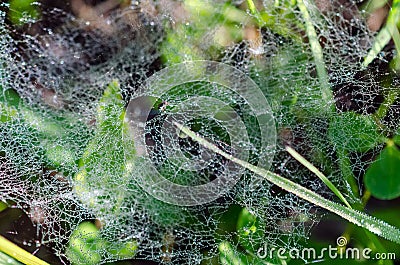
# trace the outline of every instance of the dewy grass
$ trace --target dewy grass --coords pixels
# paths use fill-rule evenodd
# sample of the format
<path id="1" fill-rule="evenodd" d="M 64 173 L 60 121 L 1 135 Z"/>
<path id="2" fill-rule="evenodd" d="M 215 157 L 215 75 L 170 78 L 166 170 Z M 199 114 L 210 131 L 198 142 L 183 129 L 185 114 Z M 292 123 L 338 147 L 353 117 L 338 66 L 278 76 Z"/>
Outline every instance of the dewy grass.
<path id="1" fill-rule="evenodd" d="M 16 259 L 24 264 L 35 265 L 49 265 L 48 263 L 40 259 L 23 249 L 8 240 L 2 236 L 0 236 L 0 252 L 3 252 Z"/>
<path id="2" fill-rule="evenodd" d="M 400 44 L 396 44 L 399 38 L 396 33 L 397 29 L 397 23 L 400 18 L 400 0 L 394 0 L 385 25 L 380 31 L 376 37 L 374 43 L 372 47 L 365 58 L 363 62 L 363 67 L 367 67 L 379 54 L 382 50 L 389 42 L 392 36 L 394 40 L 398 54 L 400 52 L 399 48 L 396 46 L 400 46 Z"/>
<path id="3" fill-rule="evenodd" d="M 258 167 L 237 158 L 223 151 L 206 140 L 199 136 L 188 128 L 178 123 L 174 124 L 183 132 L 203 146 L 222 156 L 263 177 L 272 183 L 289 192 L 311 203 L 334 213 L 350 222 L 384 238 L 397 243 L 400 244 L 400 231 L 399 229 L 380 220 L 359 211 L 348 208 L 326 199 L 312 191 L 307 189 L 300 185 L 278 175 L 274 173 Z"/>
<path id="4" fill-rule="evenodd" d="M 294 1 L 247 1 L 249 8 L 224 1 L 224 5 L 209 1 L 181 1 L 170 7 L 171 11 L 187 10 L 187 17 L 174 19 L 167 8 L 154 18 L 146 8 L 132 4 L 129 9 L 109 17 L 114 33 L 102 32 L 92 23 L 89 27 L 71 14 L 43 8 L 43 15 L 59 21 L 56 31 L 45 23 L 34 24 L 43 34 L 31 37 L 28 25 L 13 33 L 5 25 L 0 27 L 5 36 L 1 41 L 1 90 L 15 90 L 26 100 L 14 109 L 9 102 L 3 104 L 6 116 L 0 131 L 2 144 L 0 164 L 6 161 L 6 177 L 1 183 L 5 192 L 1 200 L 15 200 L 18 208 L 25 204 L 31 207 L 23 210 L 26 214 L 39 203 L 43 210 L 49 210 L 49 217 L 35 226 L 40 230 L 47 227 L 40 242 L 51 247 L 57 257 L 71 260 L 62 243 L 71 240 L 71 230 L 88 216 L 105 221 L 101 231 L 105 248 L 98 248 L 93 251 L 101 255 L 101 262 L 126 258 L 114 254 L 122 248 L 113 240 L 141 242 L 138 248 L 139 257 L 159 262 L 161 239 L 166 226 L 175 232 L 184 223 L 191 223 L 184 233 L 174 234 L 177 243 L 170 243 L 174 263 L 199 264 L 205 245 L 210 245 L 213 250 L 206 255 L 217 255 L 216 242 L 227 242 L 232 246 L 234 254 L 250 250 L 228 236 L 216 236 L 216 230 L 221 231 L 221 222 L 207 211 L 184 207 L 168 207 L 145 193 L 139 193 L 136 184 L 137 175 L 148 168 L 137 163 L 127 163 L 121 138 L 122 120 L 115 116 L 124 112 L 125 101 L 108 113 L 96 110 L 105 86 L 113 79 L 121 80 L 121 93 L 127 99 L 134 96 L 133 92 L 152 71 L 163 67 L 158 58 L 168 53 L 178 57 L 178 61 L 191 60 L 194 54 L 204 60 L 217 60 L 237 67 L 253 77 L 272 104 L 275 120 L 271 122 L 285 140 L 291 141 L 297 150 L 309 151 L 310 160 L 325 172 L 343 193 L 346 188 L 341 176 L 354 187 L 359 187 L 352 171 L 367 167 L 370 161 L 365 161 L 363 152 L 354 152 L 351 162 L 347 151 L 337 150 L 341 142 L 357 135 L 349 133 L 347 137 L 339 136 L 337 142 L 331 143 L 325 132 L 331 121 L 344 115 L 333 110 L 321 118 L 320 108 L 327 109 L 326 102 L 332 107 L 337 103 L 347 103 L 339 96 L 322 101 L 320 96 L 343 86 L 361 88 L 350 91 L 362 94 L 361 99 L 353 94 L 349 101 L 356 99 L 361 112 L 365 113 L 371 106 L 373 94 L 384 95 L 381 86 L 370 86 L 370 75 L 358 78 L 361 63 L 347 59 L 364 57 L 368 51 L 364 47 L 372 47 L 371 34 L 364 22 L 356 19 L 357 36 L 353 36 L 343 12 L 357 18 L 359 8 L 340 10 L 334 9 L 318 13 L 310 0 Z M 310 210 L 311 204 L 288 194 L 276 194 L 264 187 L 254 190 L 244 184 L 235 186 L 224 206 L 217 201 L 209 206 L 217 212 L 228 212 L 230 205 L 247 205 L 266 226 L 250 239 L 249 245 L 254 246 L 261 241 L 289 248 L 306 237 L 309 230 L 302 221 L 290 226 L 279 224 L 297 221 L 295 213 L 313 220 L 316 215 Z M 270 180 L 311 201 L 379 234 L 386 233 L 398 238 L 399 232 L 394 228 L 377 220 L 362 222 L 365 215 L 325 200 L 320 196 L 274 174 L 263 170 Z M 213 89 L 211 95 L 221 99 L 243 115 L 252 143 L 238 142 L 256 158 L 265 156 L 258 149 L 260 131 L 253 120 L 253 113 L 246 114 L 248 107 L 232 93 L 215 93 Z M 190 111 L 207 108 L 190 100 L 191 95 L 198 96 L 196 83 L 172 90 L 171 95 L 152 93 L 156 98 L 168 100 L 171 104 L 164 113 L 149 121 L 148 129 L 158 129 L 156 122 L 172 114 L 189 119 L 191 114 L 182 108 L 177 112 L 170 111 L 180 97 L 194 107 Z M 290 178 L 307 179 L 314 184 L 320 180 L 307 178 L 310 173 L 297 163 L 294 168 L 284 163 L 290 154 L 283 154 L 276 161 Z M 386 115 L 387 109 L 382 108 L 377 116 L 395 122 L 399 114 L 395 107 Z M 59 109 L 49 104 L 45 87 L 53 90 L 61 103 Z M 214 45 L 214 36 L 232 42 L 230 47 Z M 355 199 L 350 199 L 351 194 L 344 194 L 352 207 L 358 210 L 356 200 L 361 193 L 356 190 Z M 19 110 L 24 106 L 44 116 L 43 120 Z M 54 144 L 56 152 L 49 156 L 42 143 Z M 161 152 L 154 152 L 157 162 L 172 158 Z M 356 239 L 362 247 L 369 246 L 371 240 L 360 237 Z M 43 121 L 60 121 L 61 126 L 56 130 Z M 175 177 L 173 170 L 165 170 L 166 179 L 171 180 Z M 42 169 L 49 169 L 58 174 L 49 181 L 49 174 Z M 383 105 L 390 106 L 396 100 L 394 94 Z M 73 157 L 57 151 L 60 146 L 65 148 Z M 131 15 L 137 16 L 137 27 L 131 25 Z M 195 3 L 197 7 L 189 12 L 188 2 Z M 157 130 L 156 146 L 163 144 L 157 137 L 163 132 Z M 60 224 L 67 224 L 71 229 L 59 230 Z M 317 76 L 312 76 L 315 65 L 320 69 Z M 183 71 L 160 81 L 177 78 Z M 290 232 L 285 243 L 282 239 L 289 227 Z M 211 6 L 211 12 L 204 14 L 204 6 Z M 308 36 L 307 43 L 300 43 L 299 38 Z M 320 39 L 325 39 L 323 50 L 318 43 Z M 51 141 L 43 140 L 45 134 L 52 136 Z M 168 48 L 160 51 L 160 41 Z M 67 180 L 73 188 L 63 188 Z M 104 116 L 104 123 L 97 118 L 103 112 Z M 209 220 L 206 226 L 196 220 Z M 377 133 L 382 137 L 388 135 L 382 130 Z M 128 168 L 132 168 L 133 173 L 124 175 Z M 85 162 L 81 168 L 78 164 L 79 158 Z M 171 34 L 181 27 L 181 34 Z M 261 48 L 254 53 L 253 44 Z M 165 45 L 173 36 L 175 42 Z M 203 128 L 211 131 L 212 127 L 208 124 Z M 90 172 L 80 178 L 79 172 Z M 262 18 L 257 25 L 257 12 Z M 144 36 L 130 40 L 129 36 Z M 73 122 L 66 122 L 70 114 Z M 71 165 L 64 165 L 66 161 L 72 161 Z M 335 0 L 332 7 L 340 2 Z"/>
<path id="5" fill-rule="evenodd" d="M 329 79 L 324 61 L 322 48 L 319 42 L 318 37 L 315 30 L 312 19 L 303 0 L 297 0 L 297 4 L 303 18 L 305 22 L 306 29 L 306 33 L 309 40 L 310 46 L 311 51 L 313 55 L 316 67 L 317 72 L 321 87 L 321 91 L 323 100 L 327 103 L 327 107 L 332 105 L 331 99 L 332 101 L 332 94 L 329 83 Z"/>
<path id="6" fill-rule="evenodd" d="M 328 178 L 313 165 L 309 162 L 292 148 L 288 146 L 285 147 L 285 148 L 287 152 L 299 162 L 309 169 L 312 172 L 326 184 L 335 194 L 347 207 L 352 208 L 351 206 L 345 198 L 341 193 Z"/>

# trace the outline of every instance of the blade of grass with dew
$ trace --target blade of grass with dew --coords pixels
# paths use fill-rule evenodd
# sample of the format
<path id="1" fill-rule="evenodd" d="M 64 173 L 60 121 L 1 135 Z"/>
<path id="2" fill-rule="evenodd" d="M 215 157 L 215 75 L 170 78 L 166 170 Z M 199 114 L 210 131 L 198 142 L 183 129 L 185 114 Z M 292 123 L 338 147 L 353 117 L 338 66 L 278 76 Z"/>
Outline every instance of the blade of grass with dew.
<path id="1" fill-rule="evenodd" d="M 327 106 L 331 106 L 330 110 L 334 107 L 331 101 L 333 97 L 332 94 L 329 83 L 329 79 L 323 57 L 323 53 L 322 48 L 319 42 L 315 29 L 313 25 L 313 21 L 311 17 L 303 0 L 297 0 L 297 5 L 305 22 L 306 29 L 306 33 L 309 40 L 310 46 L 314 59 L 316 67 L 318 78 L 320 82 L 321 88 L 321 92 L 323 100 L 327 103 Z"/>
<path id="2" fill-rule="evenodd" d="M 285 149 L 287 152 L 299 162 L 307 168 L 324 182 L 328 187 L 347 207 L 352 208 L 351 206 L 345 198 L 341 193 L 328 178 L 313 165 L 297 152 L 292 148 L 286 145 Z"/>
<path id="3" fill-rule="evenodd" d="M 363 67 L 367 67 L 376 57 L 388 43 L 392 37 L 396 34 L 395 32 L 397 29 L 397 24 L 400 18 L 400 0 L 394 0 L 385 25 L 380 31 L 376 37 L 375 41 L 363 62 Z M 397 53 L 400 53 L 400 51 L 395 43 L 396 47 Z M 399 40 L 395 40 L 395 42 L 397 41 Z"/>
<path id="4" fill-rule="evenodd" d="M 0 236 L 0 251 L 23 263 L 23 264 L 36 265 L 48 265 L 50 264 L 46 262 L 33 255 L 25 250 L 21 248 L 2 236 Z"/>
<path id="5" fill-rule="evenodd" d="M 253 1 L 251 0 L 247 0 L 247 4 L 251 14 L 257 19 L 258 23 L 262 26 L 265 24 L 263 19 L 262 18 L 255 5 Z"/>
<path id="6" fill-rule="evenodd" d="M 397 88 L 395 89 L 390 89 L 385 96 L 384 102 L 382 103 L 378 109 L 373 115 L 373 117 L 377 124 L 381 127 L 384 125 L 379 121 L 385 117 L 389 109 L 394 103 L 398 97 L 400 92 L 399 92 Z"/>
<path id="7" fill-rule="evenodd" d="M 351 206 L 337 188 L 327 179 L 325 175 L 321 172 L 313 165 L 298 153 L 292 148 L 288 146 L 284 148 L 298 161 L 319 177 L 331 190 L 333 192 L 342 200 L 348 208 L 352 208 Z M 382 253 L 386 253 L 387 251 L 386 249 L 379 240 L 377 236 L 366 230 L 364 230 L 366 234 L 377 250 L 378 251 Z M 393 264 L 393 263 L 389 261 L 384 263 L 382 264 Z M 349 235 L 347 235 L 347 237 L 349 241 Z M 357 210 L 361 210 L 363 208 L 361 208 Z M 346 236 L 345 234 L 341 236 Z"/>
<path id="8" fill-rule="evenodd" d="M 250 11 L 253 15 L 257 13 L 257 10 L 253 1 L 251 0 L 247 0 L 247 4 L 249 8 Z"/>
<path id="9" fill-rule="evenodd" d="M 314 29 L 313 21 L 303 0 L 297 0 L 297 5 L 303 18 L 305 22 L 306 30 L 307 35 L 309 40 L 310 46 L 314 59 L 319 80 L 321 87 L 321 94 L 322 98 L 326 104 L 328 112 L 332 111 L 334 112 L 336 108 L 334 104 L 334 99 L 333 94 L 330 87 L 329 80 L 323 56 L 323 51 L 318 39 L 315 28 Z M 351 174 L 346 174 L 347 177 L 345 178 L 347 183 L 351 188 L 352 194 L 354 195 L 358 194 L 358 188 Z M 345 167 L 343 172 L 347 172 Z"/>
<path id="10" fill-rule="evenodd" d="M 348 208 L 339 204 L 326 199 L 314 192 L 300 185 L 269 171 L 253 165 L 245 161 L 239 159 L 221 150 L 211 143 L 199 136 L 188 128 L 176 122 L 174 124 L 183 132 L 203 146 L 241 166 L 263 177 L 275 185 L 315 205 L 325 209 L 365 229 L 386 239 L 400 244 L 400 230 L 397 228 L 384 222 L 383 221 L 356 210 Z"/>

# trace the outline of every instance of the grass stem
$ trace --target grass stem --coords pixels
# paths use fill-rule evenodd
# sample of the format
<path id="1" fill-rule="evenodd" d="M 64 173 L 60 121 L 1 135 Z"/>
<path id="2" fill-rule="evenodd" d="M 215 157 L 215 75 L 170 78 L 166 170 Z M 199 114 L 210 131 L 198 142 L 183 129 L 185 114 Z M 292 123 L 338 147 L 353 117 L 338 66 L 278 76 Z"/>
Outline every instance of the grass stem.
<path id="1" fill-rule="evenodd" d="M 329 82 L 329 78 L 326 69 L 326 67 L 323 56 L 323 51 L 318 39 L 318 37 L 313 24 L 313 21 L 303 0 L 297 0 L 297 5 L 300 11 L 305 23 L 306 28 L 306 32 L 309 42 L 311 51 L 313 55 L 316 67 L 317 73 L 321 87 L 321 91 L 323 100 L 327 103 L 327 106 L 331 106 L 330 109 L 334 108 L 333 107 L 333 100 L 332 102 L 333 97 Z"/>
<path id="2" fill-rule="evenodd" d="M 351 206 L 345 198 L 341 193 L 327 177 L 313 165 L 302 156 L 298 153 L 292 148 L 288 146 L 285 147 L 285 148 L 287 152 L 299 162 L 303 165 L 313 173 L 324 182 L 331 191 L 335 193 L 335 194 L 347 207 L 352 208 Z"/>
<path id="3" fill-rule="evenodd" d="M 50 264 L 46 262 L 33 255 L 25 250 L 21 248 L 4 237 L 0 235 L 0 251 L 3 252 L 8 255 L 23 263 L 23 264 L 36 265 L 48 265 Z"/>
<path id="4" fill-rule="evenodd" d="M 239 159 L 223 151 L 214 145 L 190 130 L 190 129 L 178 123 L 174 124 L 184 133 L 203 146 L 218 154 L 264 178 L 273 184 L 315 205 L 325 209 L 345 219 L 350 222 L 384 238 L 400 244 L 400 231 L 399 229 L 380 220 L 361 212 L 344 206 L 326 199 L 320 195 L 296 183 L 265 169 L 253 165 L 245 161 Z"/>

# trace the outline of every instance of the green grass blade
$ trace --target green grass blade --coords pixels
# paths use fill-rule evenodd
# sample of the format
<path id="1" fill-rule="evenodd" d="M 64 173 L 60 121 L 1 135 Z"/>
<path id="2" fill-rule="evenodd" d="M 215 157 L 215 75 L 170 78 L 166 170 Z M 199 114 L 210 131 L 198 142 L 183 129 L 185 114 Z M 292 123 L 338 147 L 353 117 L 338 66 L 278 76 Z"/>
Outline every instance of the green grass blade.
<path id="1" fill-rule="evenodd" d="M 199 136 L 188 128 L 180 124 L 176 123 L 174 124 L 183 132 L 203 146 L 226 158 L 263 177 L 272 183 L 289 192 L 303 199 L 329 211 L 365 229 L 386 239 L 400 244 L 400 231 L 399 229 L 376 218 L 356 210 L 348 208 L 339 204 L 326 199 L 314 192 L 305 188 L 302 186 L 265 169 L 260 168 L 240 159 L 236 158 L 220 149 L 211 143 Z"/>
<path id="2" fill-rule="evenodd" d="M 297 5 L 303 18 L 305 22 L 306 29 L 306 33 L 309 40 L 310 48 L 313 55 L 316 67 L 317 72 L 321 87 L 322 98 L 326 102 L 328 106 L 332 106 L 332 100 L 333 98 L 329 83 L 329 78 L 326 69 L 325 63 L 323 57 L 323 51 L 318 39 L 313 23 L 313 19 L 311 17 L 303 0 L 297 0 Z"/>
<path id="3" fill-rule="evenodd" d="M 251 13 L 254 14 L 258 13 L 257 12 L 257 10 L 253 1 L 251 0 L 247 0 L 247 4 Z"/>
<path id="4" fill-rule="evenodd" d="M 2 236 L 0 236 L 0 251 L 23 263 L 23 264 L 36 265 L 48 265 L 50 264 L 46 262 L 33 255 L 25 250 L 21 248 Z"/>
<path id="5" fill-rule="evenodd" d="M 363 63 L 363 67 L 367 67 L 376 57 L 388 43 L 394 35 L 394 39 L 399 38 L 396 36 L 397 24 L 400 18 L 400 0 L 394 0 L 385 25 L 380 31 L 376 37 L 373 45 L 371 49 L 365 58 Z M 400 51 L 397 47 L 395 43 L 398 54 Z M 397 42 L 399 40 L 394 40 Z"/>
<path id="6" fill-rule="evenodd" d="M 250 12 L 257 20 L 257 21 L 261 27 L 262 26 L 265 24 L 265 23 L 259 12 L 256 7 L 253 1 L 251 0 L 247 0 L 247 4 Z"/>
<path id="7" fill-rule="evenodd" d="M 303 165 L 313 173 L 324 182 L 327 186 L 347 207 L 352 208 L 351 206 L 342 194 L 326 176 L 321 172 L 313 165 L 297 152 L 292 148 L 288 146 L 285 147 L 285 148 L 287 152 L 299 162 Z"/>

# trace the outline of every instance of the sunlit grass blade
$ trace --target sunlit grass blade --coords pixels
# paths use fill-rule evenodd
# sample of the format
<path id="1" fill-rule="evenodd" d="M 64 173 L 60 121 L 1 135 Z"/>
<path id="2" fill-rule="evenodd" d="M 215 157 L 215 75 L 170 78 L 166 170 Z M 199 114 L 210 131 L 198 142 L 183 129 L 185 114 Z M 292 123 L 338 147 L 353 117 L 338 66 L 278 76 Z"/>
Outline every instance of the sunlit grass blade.
<path id="1" fill-rule="evenodd" d="M 251 14 L 255 17 L 260 25 L 263 26 L 265 23 L 262 18 L 253 1 L 251 0 L 247 0 L 247 4 Z"/>
<path id="2" fill-rule="evenodd" d="M 247 0 L 247 4 L 251 13 L 254 14 L 258 13 L 257 12 L 257 10 L 253 1 L 251 0 Z"/>
<path id="3" fill-rule="evenodd" d="M 363 62 L 363 66 L 366 67 L 371 63 L 382 50 L 389 42 L 394 35 L 394 39 L 399 38 L 396 36 L 397 24 L 400 18 L 400 0 L 394 0 L 385 25 L 380 31 L 376 37 L 374 43 L 372 47 L 365 58 Z M 396 45 L 397 53 L 399 53 L 400 51 L 397 47 L 398 45 L 394 44 Z M 396 39 L 395 42 L 399 42 Z"/>
<path id="4" fill-rule="evenodd" d="M 0 251 L 5 253 L 10 256 L 23 263 L 23 264 L 38 265 L 48 265 L 50 264 L 40 259 L 23 249 L 13 243 L 2 236 L 0 236 Z"/>
<path id="5" fill-rule="evenodd" d="M 245 161 L 239 159 L 223 151 L 216 146 L 199 136 L 188 128 L 178 123 L 174 124 L 183 132 L 203 146 L 239 165 L 263 177 L 267 180 L 281 188 L 315 205 L 325 209 L 367 230 L 384 238 L 397 243 L 400 244 L 400 231 L 399 229 L 376 218 L 361 212 L 341 205 L 326 199 L 314 192 L 302 186 L 265 169 L 253 165 Z"/>
<path id="6" fill-rule="evenodd" d="M 306 167 L 319 178 L 324 182 L 327 186 L 347 207 L 352 208 L 351 206 L 345 198 L 341 193 L 328 178 L 313 165 L 297 152 L 292 148 L 288 146 L 285 147 L 285 148 L 287 152 L 299 162 Z"/>

